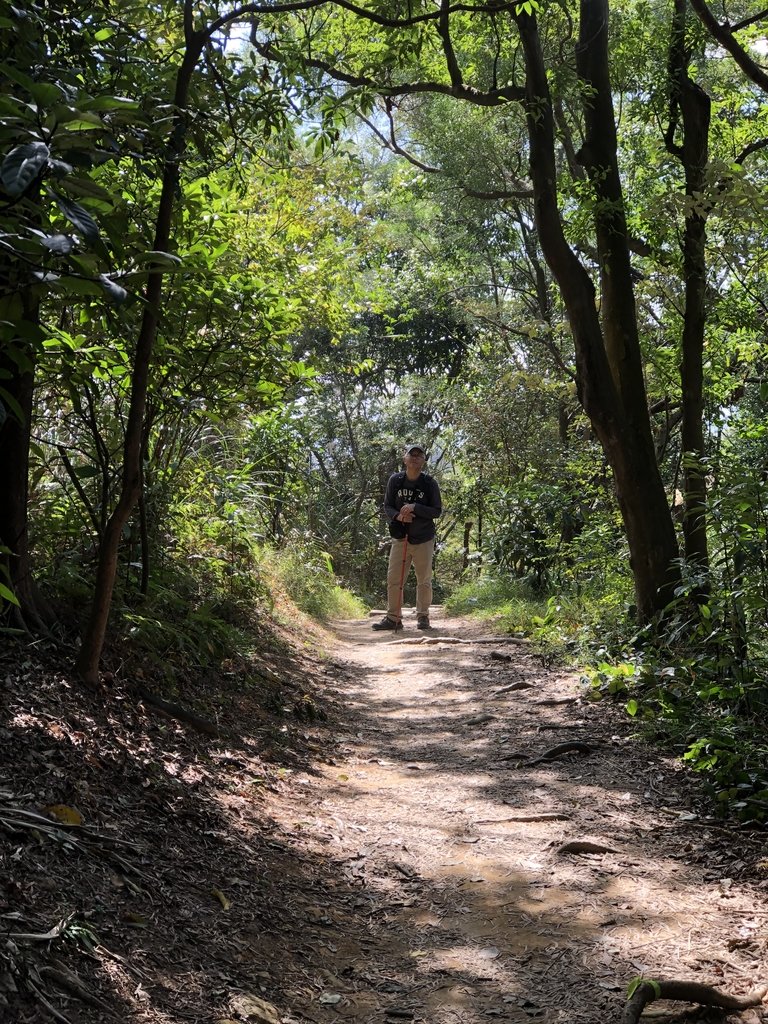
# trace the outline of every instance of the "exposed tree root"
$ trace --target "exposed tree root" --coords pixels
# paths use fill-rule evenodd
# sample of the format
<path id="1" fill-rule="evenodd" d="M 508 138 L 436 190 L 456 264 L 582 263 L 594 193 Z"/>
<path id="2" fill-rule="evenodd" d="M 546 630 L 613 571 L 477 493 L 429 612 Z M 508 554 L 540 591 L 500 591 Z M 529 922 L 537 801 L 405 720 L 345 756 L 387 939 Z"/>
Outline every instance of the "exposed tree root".
<path id="1" fill-rule="evenodd" d="M 390 641 L 390 645 L 431 645 L 438 644 L 467 645 L 472 646 L 476 645 L 493 644 L 497 645 L 502 643 L 520 645 L 530 644 L 530 639 L 515 637 L 494 637 L 467 639 L 448 636 L 422 636 L 413 638 L 409 637 Z M 508 660 L 502 654 L 501 660 Z"/>
<path id="2" fill-rule="evenodd" d="M 493 696 L 499 696 L 511 692 L 524 689 L 535 688 L 535 685 L 525 680 L 519 680 L 494 691 Z"/>
<path id="3" fill-rule="evenodd" d="M 59 989 L 66 991 L 88 1004 L 97 1008 L 111 1018 L 112 1014 L 109 1006 L 91 992 L 76 974 L 75 974 L 60 961 L 55 960 L 55 967 L 45 966 L 41 968 L 39 973 L 46 978 Z"/>
<path id="4" fill-rule="evenodd" d="M 149 692 L 142 688 L 136 688 L 135 692 L 140 698 L 166 715 L 191 726 L 197 731 L 216 738 L 220 738 L 226 735 L 225 731 L 221 729 L 213 722 L 200 716 L 178 704 L 166 701 Z"/>
<path id="5" fill-rule="evenodd" d="M 497 716 L 492 714 L 480 714 L 465 720 L 464 725 L 467 726 L 486 724 L 497 719 Z"/>
<path id="6" fill-rule="evenodd" d="M 526 762 L 522 767 L 531 767 L 543 763 L 551 762 L 568 753 L 575 752 L 577 753 L 588 754 L 595 752 L 596 746 L 584 742 L 576 741 L 566 741 L 551 748 L 538 757 Z"/>
<path id="7" fill-rule="evenodd" d="M 522 823 L 541 822 L 565 820 L 570 820 L 571 816 L 565 813 L 553 812 L 543 812 L 537 813 L 521 814 L 504 818 L 488 819 L 481 819 L 475 822 L 476 825 L 485 825 L 501 823 Z"/>
<path id="8" fill-rule="evenodd" d="M 618 851 L 604 844 L 585 840 L 575 840 L 567 843 L 558 848 L 556 852 L 558 855 L 573 854 L 590 854 L 617 853 Z"/>
<path id="9" fill-rule="evenodd" d="M 644 1008 L 650 1003 L 658 999 L 666 999 L 697 1003 L 703 1006 L 711 1006 L 731 1010 L 741 1010 L 761 1005 L 763 998 L 768 990 L 768 986 L 762 986 L 746 996 L 737 997 L 726 994 L 711 986 L 700 983 L 675 980 L 662 980 L 660 981 L 644 981 L 634 990 L 625 1007 L 623 1019 L 623 1024 L 638 1024 Z"/>

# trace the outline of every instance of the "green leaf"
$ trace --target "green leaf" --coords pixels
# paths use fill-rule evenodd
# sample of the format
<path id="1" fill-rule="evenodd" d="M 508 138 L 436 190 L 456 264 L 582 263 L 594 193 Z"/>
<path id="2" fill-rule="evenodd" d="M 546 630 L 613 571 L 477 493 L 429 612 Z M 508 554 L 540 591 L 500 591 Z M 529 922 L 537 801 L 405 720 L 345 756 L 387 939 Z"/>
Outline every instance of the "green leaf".
<path id="1" fill-rule="evenodd" d="M 0 179 L 6 191 L 12 196 L 19 196 L 25 191 L 47 163 L 50 153 L 48 146 L 41 142 L 30 142 L 14 148 L 5 158 L 0 169 Z"/>
<path id="2" fill-rule="evenodd" d="M 54 194 L 54 198 L 63 215 L 68 219 L 90 244 L 100 242 L 99 227 L 87 211 L 78 204 L 66 199 L 61 196 Z"/>
<path id="3" fill-rule="evenodd" d="M 35 80 L 12 65 L 4 63 L 0 65 L 0 75 L 4 76 L 22 87 L 27 93 L 31 94 L 36 84 Z"/>
<path id="4" fill-rule="evenodd" d="M 4 402 L 6 407 L 16 416 L 17 420 L 21 423 L 25 423 L 25 417 L 21 407 L 15 398 L 9 394 L 5 388 L 0 387 L 0 399 Z"/>
<path id="5" fill-rule="evenodd" d="M 69 175 L 73 172 L 73 166 L 70 164 L 64 161 L 56 159 L 51 159 L 48 166 L 52 176 L 59 178 L 67 177 Z"/>
<path id="6" fill-rule="evenodd" d="M 68 255 L 74 248 L 75 244 L 72 237 L 64 234 L 54 234 L 43 238 L 42 243 L 48 250 L 57 255 Z"/>
<path id="7" fill-rule="evenodd" d="M 104 123 L 98 114 L 88 110 L 61 105 L 53 111 L 59 125 L 65 125 L 68 130 L 90 130 L 94 128 L 104 128 Z"/>
<path id="8" fill-rule="evenodd" d="M 180 257 L 174 254 L 156 250 L 149 250 L 137 255 L 135 259 L 137 263 L 149 262 L 162 267 L 174 268 L 180 265 L 182 261 Z"/>
<path id="9" fill-rule="evenodd" d="M 62 98 L 62 90 L 50 82 L 35 82 L 30 88 L 30 93 L 37 104 L 41 106 L 49 106 L 61 102 Z"/>
<path id="10" fill-rule="evenodd" d="M 19 607 L 19 602 L 15 595 L 8 587 L 1 583 L 0 584 L 0 598 L 2 598 L 6 601 Z"/>
<path id="11" fill-rule="evenodd" d="M 636 716 L 639 709 L 638 702 L 634 699 L 630 699 L 627 703 L 626 708 L 627 713 L 632 717 Z"/>
<path id="12" fill-rule="evenodd" d="M 138 102 L 125 97 L 113 96 L 100 96 L 81 104 L 81 109 L 86 110 L 106 111 L 119 110 L 138 110 L 139 106 Z"/>
<path id="13" fill-rule="evenodd" d="M 114 201 L 112 195 L 102 186 L 89 178 L 77 175 L 79 176 L 68 177 L 66 184 L 67 193 L 99 199 L 111 204 Z"/>
<path id="14" fill-rule="evenodd" d="M 631 998 L 639 986 L 643 983 L 645 979 L 641 976 L 637 976 L 630 981 L 627 988 L 627 998 L 631 1000 Z"/>
<path id="15" fill-rule="evenodd" d="M 66 128 L 68 132 L 78 132 L 93 131 L 103 127 L 101 120 L 95 121 L 86 117 L 85 114 L 81 117 L 71 119 L 66 122 Z"/>
<path id="16" fill-rule="evenodd" d="M 129 294 L 126 290 L 105 274 L 99 274 L 99 282 L 104 290 L 111 299 L 119 305 L 128 300 Z"/>
<path id="17" fill-rule="evenodd" d="M 58 283 L 60 290 L 79 295 L 92 296 L 102 295 L 102 286 L 100 281 L 96 280 L 71 276 L 61 276 Z"/>

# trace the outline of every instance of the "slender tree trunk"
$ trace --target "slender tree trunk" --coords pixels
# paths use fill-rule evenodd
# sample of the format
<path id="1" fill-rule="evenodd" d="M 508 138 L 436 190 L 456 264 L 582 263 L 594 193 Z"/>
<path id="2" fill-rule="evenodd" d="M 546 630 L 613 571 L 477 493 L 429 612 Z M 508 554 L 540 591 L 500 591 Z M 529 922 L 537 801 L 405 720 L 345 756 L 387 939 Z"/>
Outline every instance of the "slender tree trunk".
<path id="1" fill-rule="evenodd" d="M 20 605 L 5 609 L 19 627 L 45 633 L 50 623 L 50 613 L 35 587 L 30 566 L 28 539 L 28 491 L 29 455 L 35 372 L 35 345 L 19 336 L 9 343 L 0 343 L 0 379 L 4 390 L 13 402 L 4 402 L 6 416 L 0 429 L 0 544 L 9 553 L 0 553 L 0 563 L 5 569 L 0 581 L 11 587 Z M 0 309 L 0 317 L 8 322 L 19 323 L 33 333 L 39 326 L 39 301 L 22 291 L 2 301 L 4 305 L 13 304 L 13 309 Z"/>
<path id="2" fill-rule="evenodd" d="M 462 554 L 462 571 L 465 571 L 469 565 L 469 550 L 471 531 L 473 525 L 473 521 L 466 521 L 464 524 L 463 543 Z"/>
<path id="3" fill-rule="evenodd" d="M 681 361 L 683 470 L 685 511 L 683 531 L 686 560 L 706 573 L 709 566 L 706 509 L 707 492 L 704 459 L 703 405 L 703 354 L 706 319 L 706 239 L 708 211 L 705 197 L 711 103 L 709 97 L 689 76 L 690 51 L 686 41 L 686 22 L 687 0 L 676 0 L 670 56 L 670 125 L 667 138 L 667 148 L 682 161 L 685 174 L 686 192 L 692 207 L 685 219 L 683 250 L 685 298 Z M 679 147 L 673 143 L 678 108 L 682 117 L 683 141 Z"/>
<path id="4" fill-rule="evenodd" d="M 117 569 L 119 546 L 123 528 L 137 502 L 140 492 L 140 464 L 145 410 L 152 354 L 157 331 L 163 293 L 163 275 L 160 267 L 153 265 L 145 292 L 145 308 L 134 357 L 130 403 L 124 441 L 121 491 L 117 504 L 108 521 L 100 547 L 93 604 L 77 661 L 77 668 L 84 682 L 92 687 L 98 683 L 99 663 L 105 637 Z M 206 33 L 193 31 L 191 27 L 191 8 L 188 0 L 185 6 L 186 47 L 182 63 L 177 73 L 174 100 L 174 124 L 164 169 L 153 247 L 157 251 L 166 252 L 170 244 L 173 208 L 180 177 L 179 163 L 185 149 L 185 126 L 189 87 L 207 37 Z"/>
<path id="5" fill-rule="evenodd" d="M 661 476 L 657 466 L 644 385 L 617 152 L 616 131 L 608 71 L 607 44 L 608 9 L 605 0 L 584 0 L 581 7 L 580 39 L 577 51 L 578 70 L 589 98 L 585 105 L 586 139 L 578 158 L 586 169 L 596 195 L 595 227 L 601 273 L 602 323 L 598 313 L 592 280 L 566 241 L 558 210 L 553 108 L 535 18 L 524 13 L 517 17 L 526 65 L 526 102 L 535 216 L 544 255 L 560 289 L 569 317 L 575 345 L 578 396 L 610 463 L 630 551 L 638 615 L 645 622 L 670 602 L 679 579 L 677 542 Z"/>

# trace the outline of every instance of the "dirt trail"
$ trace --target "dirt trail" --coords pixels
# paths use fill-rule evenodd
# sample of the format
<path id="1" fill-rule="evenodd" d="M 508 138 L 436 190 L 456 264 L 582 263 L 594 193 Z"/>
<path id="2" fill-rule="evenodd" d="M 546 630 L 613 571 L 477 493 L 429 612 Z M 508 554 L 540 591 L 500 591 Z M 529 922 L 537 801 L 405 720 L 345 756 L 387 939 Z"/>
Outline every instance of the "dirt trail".
<path id="1" fill-rule="evenodd" d="M 410 1019 L 438 1024 L 472 1024 L 486 1020 L 586 1023 L 620 1020 L 627 984 L 637 976 L 695 979 L 741 995 L 763 980 L 768 918 L 763 883 L 742 881 L 762 856 L 761 838 L 729 834 L 696 815 L 685 775 L 657 753 L 615 732 L 629 729 L 623 717 L 579 699 L 574 675 L 545 669 L 524 644 L 490 637 L 475 624 L 444 617 L 438 608 L 428 644 L 410 619 L 398 635 L 372 633 L 369 622 L 339 623 L 340 655 L 348 670 L 337 683 L 350 733 L 339 738 L 338 761 L 302 778 L 275 812 L 301 837 L 302 849 L 335 865 L 315 892 L 315 904 L 302 907 L 307 927 L 287 956 L 284 997 L 298 1017 L 323 1022 L 349 1017 L 361 1022 Z M 588 743 L 596 749 L 529 766 L 510 755 L 537 756 L 568 739 Z M 610 848 L 612 852 L 563 852 L 562 847 L 572 841 Z M 768 1021 L 762 1008 L 717 1020 Z M 495 693 L 520 681 L 530 687 Z"/>

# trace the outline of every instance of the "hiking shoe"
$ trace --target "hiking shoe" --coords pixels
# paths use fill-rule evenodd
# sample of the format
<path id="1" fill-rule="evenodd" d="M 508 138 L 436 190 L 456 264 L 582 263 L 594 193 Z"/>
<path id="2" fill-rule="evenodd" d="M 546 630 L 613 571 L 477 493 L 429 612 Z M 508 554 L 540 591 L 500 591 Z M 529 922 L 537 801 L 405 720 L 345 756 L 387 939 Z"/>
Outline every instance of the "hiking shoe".
<path id="1" fill-rule="evenodd" d="M 371 628 L 378 631 L 389 630 L 395 631 L 403 629 L 402 622 L 391 619 L 386 615 L 382 620 L 373 624 Z"/>
<path id="2" fill-rule="evenodd" d="M 417 620 L 417 628 L 421 630 L 427 630 L 431 628 L 429 618 L 426 616 L 419 616 Z"/>

